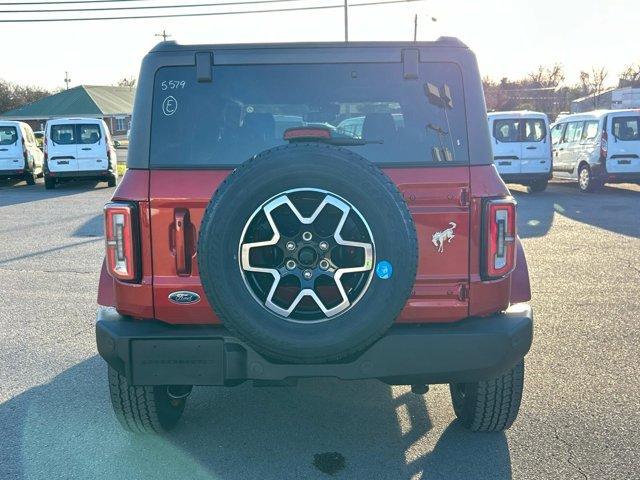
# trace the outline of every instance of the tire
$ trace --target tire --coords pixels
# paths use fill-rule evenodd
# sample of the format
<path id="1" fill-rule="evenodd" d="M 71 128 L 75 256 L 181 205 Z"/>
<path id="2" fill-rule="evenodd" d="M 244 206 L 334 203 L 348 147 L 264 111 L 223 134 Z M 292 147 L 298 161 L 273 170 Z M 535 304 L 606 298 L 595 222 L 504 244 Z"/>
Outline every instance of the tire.
<path id="1" fill-rule="evenodd" d="M 581 192 L 592 193 L 597 191 L 602 188 L 603 182 L 597 180 L 593 178 L 592 172 L 589 166 L 584 164 L 579 167 L 578 174 L 578 185 Z"/>
<path id="2" fill-rule="evenodd" d="M 281 361 L 297 363 L 321 363 L 340 360 L 364 350 L 378 339 L 393 323 L 408 299 L 415 280 L 418 250 L 415 226 L 402 196 L 391 180 L 375 165 L 349 150 L 322 144 L 301 144 L 287 145 L 268 150 L 242 164 L 220 185 L 204 214 L 199 235 L 198 262 L 202 285 L 207 298 L 225 326 L 265 356 Z M 295 189 L 303 189 L 305 195 L 313 189 L 351 204 L 355 215 L 360 215 L 372 236 L 373 256 L 361 266 L 369 269 L 361 275 L 368 277 L 359 296 L 338 314 L 312 322 L 292 320 L 295 313 L 286 318 L 267 307 L 268 302 L 254 295 L 241 265 L 240 242 L 252 219 L 269 200 L 284 195 L 296 195 Z M 319 307 L 319 303 L 307 296 L 303 299 Z M 385 268 L 392 267 L 392 273 L 385 279 Z M 274 286 L 279 280 L 274 276 L 269 279 Z M 283 279 L 288 275 L 280 264 Z M 303 290 L 301 278 L 299 295 Z M 322 237 L 317 233 L 313 241 Z M 378 262 L 386 259 L 388 264 Z"/>
<path id="3" fill-rule="evenodd" d="M 32 186 L 36 184 L 36 174 L 33 172 L 27 172 L 25 175 L 25 180 L 27 184 L 28 185 Z"/>
<path id="4" fill-rule="evenodd" d="M 163 433 L 174 428 L 182 416 L 186 403 L 186 398 L 172 400 L 168 395 L 166 386 L 130 386 L 125 378 L 112 368 L 108 366 L 108 376 L 111 402 L 115 414 L 119 422 L 126 430 L 136 433 Z"/>
<path id="5" fill-rule="evenodd" d="M 518 414 L 522 398 L 524 382 L 524 360 L 521 360 L 518 364 L 508 371 L 497 377 L 489 380 L 471 383 L 450 384 L 450 391 L 455 414 L 466 429 L 477 432 L 498 432 L 508 429 L 514 422 Z"/>
<path id="6" fill-rule="evenodd" d="M 116 177 L 115 175 L 111 175 L 108 180 L 107 183 L 108 183 L 108 187 L 115 187 L 117 183 Z"/>
<path id="7" fill-rule="evenodd" d="M 45 189 L 50 190 L 54 189 L 56 184 L 56 180 L 53 178 L 48 177 L 45 175 L 44 177 Z"/>
<path id="8" fill-rule="evenodd" d="M 529 185 L 527 189 L 528 193 L 539 193 L 545 191 L 548 185 L 549 179 L 544 179 L 546 180 L 541 180 L 533 182 Z"/>

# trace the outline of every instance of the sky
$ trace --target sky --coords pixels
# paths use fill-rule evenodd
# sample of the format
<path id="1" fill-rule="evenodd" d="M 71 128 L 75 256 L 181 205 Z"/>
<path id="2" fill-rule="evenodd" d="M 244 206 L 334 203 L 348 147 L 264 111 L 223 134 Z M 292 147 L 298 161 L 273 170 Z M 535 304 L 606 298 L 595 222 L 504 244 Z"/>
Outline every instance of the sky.
<path id="1" fill-rule="evenodd" d="M 352 7 L 349 11 L 349 40 L 411 40 L 413 36 L 413 17 L 419 13 L 418 40 L 432 40 L 441 35 L 458 36 L 477 54 L 482 75 L 498 79 L 504 77 L 519 78 L 536 69 L 538 65 L 563 63 L 568 83 L 577 83 L 580 70 L 602 65 L 609 69 L 609 84 L 615 84 L 618 75 L 626 65 L 640 63 L 640 45 L 638 33 L 640 22 L 640 0 L 543 0 L 513 1 L 427 0 L 421 2 L 379 6 Z M 233 43 L 319 41 L 342 41 L 344 37 L 343 9 L 186 18 L 48 23 L 0 23 L 0 79 L 52 89 L 64 86 L 65 71 L 69 72 L 72 87 L 79 84 L 102 85 L 115 84 L 120 78 L 137 76 L 141 59 L 160 39 L 154 35 L 165 29 L 178 43 Z M 174 5 L 182 3 L 177 0 L 148 0 L 140 2 L 120 2 L 102 3 L 95 6 L 138 5 Z M 295 5 L 339 5 L 343 0 L 306 0 L 280 4 L 283 9 Z M 273 7 L 253 5 L 249 7 L 226 7 L 189 10 L 193 12 Z M 35 14 L 0 13 L 0 19 L 34 18 Z M 28 8 L 73 8 L 79 5 L 39 5 Z M 186 3 L 213 3 L 230 0 L 190 0 Z M 80 13 L 42 15 L 80 17 Z M 14 10 L 19 7 L 0 5 L 0 10 Z M 173 13 L 174 9 L 151 11 L 155 13 Z M 363 0 L 348 0 L 353 4 Z"/>

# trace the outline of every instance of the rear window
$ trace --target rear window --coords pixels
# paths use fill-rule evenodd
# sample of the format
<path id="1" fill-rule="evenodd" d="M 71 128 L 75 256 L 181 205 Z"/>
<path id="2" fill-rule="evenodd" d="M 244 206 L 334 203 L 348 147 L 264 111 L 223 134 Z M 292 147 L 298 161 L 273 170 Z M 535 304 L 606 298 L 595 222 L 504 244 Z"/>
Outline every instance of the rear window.
<path id="1" fill-rule="evenodd" d="M 0 126 L 0 145 L 11 145 L 17 142 L 18 137 L 16 128 L 12 126 Z"/>
<path id="2" fill-rule="evenodd" d="M 330 129 L 333 137 L 347 137 L 370 140 L 378 143 L 346 147 L 379 164 L 468 164 L 467 135 L 461 73 L 456 65 L 447 63 L 420 63 L 418 80 L 404 80 L 402 63 L 380 64 L 261 65 L 213 66 L 213 82 L 197 83 L 195 67 L 167 67 L 159 69 L 155 79 L 151 136 L 150 165 L 163 168 L 214 167 L 235 166 L 263 150 L 284 144 L 283 133 L 287 128 L 305 126 L 321 126 Z"/>
<path id="3" fill-rule="evenodd" d="M 101 138 L 101 133 L 100 126 L 96 124 L 78 124 L 78 136 L 80 144 L 94 144 L 98 142 Z"/>
<path id="4" fill-rule="evenodd" d="M 495 139 L 503 143 L 522 142 L 538 142 L 543 140 L 546 136 L 546 128 L 544 120 L 540 119 L 496 119 L 494 122 L 493 135 Z"/>
<path id="5" fill-rule="evenodd" d="M 618 140 L 627 141 L 636 141 L 640 140 L 640 116 L 630 116 L 626 117 L 614 117 L 612 121 L 612 128 L 613 134 Z"/>
<path id="6" fill-rule="evenodd" d="M 63 124 L 59 125 L 51 125 L 51 139 L 54 143 L 64 145 L 76 144 L 76 133 L 74 124 Z"/>

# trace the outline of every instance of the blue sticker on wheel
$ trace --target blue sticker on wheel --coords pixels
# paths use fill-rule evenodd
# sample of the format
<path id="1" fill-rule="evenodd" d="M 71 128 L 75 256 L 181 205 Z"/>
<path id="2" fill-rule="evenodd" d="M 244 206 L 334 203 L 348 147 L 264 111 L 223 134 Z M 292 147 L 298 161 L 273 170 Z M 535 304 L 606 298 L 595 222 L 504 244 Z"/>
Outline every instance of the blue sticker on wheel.
<path id="1" fill-rule="evenodd" d="M 381 279 L 385 280 L 391 278 L 393 272 L 393 268 L 390 262 L 386 261 L 387 260 L 383 260 L 377 263 L 375 271 L 377 276 Z"/>

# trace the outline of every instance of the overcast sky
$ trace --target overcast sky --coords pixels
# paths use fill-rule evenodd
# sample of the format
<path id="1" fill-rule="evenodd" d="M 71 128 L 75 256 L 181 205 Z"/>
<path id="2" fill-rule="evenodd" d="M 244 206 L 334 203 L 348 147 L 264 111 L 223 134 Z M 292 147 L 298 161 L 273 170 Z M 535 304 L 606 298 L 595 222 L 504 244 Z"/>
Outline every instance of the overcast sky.
<path id="1" fill-rule="evenodd" d="M 505 2 L 497 0 L 467 1 L 463 0 L 427 1 L 418 3 L 350 8 L 350 40 L 411 40 L 413 33 L 413 14 L 421 14 L 418 39 L 429 40 L 441 35 L 458 36 L 477 53 L 482 74 L 496 78 L 524 76 L 541 64 L 563 63 L 569 83 L 577 82 L 579 71 L 595 65 L 605 65 L 609 70 L 609 83 L 613 84 L 624 65 L 640 62 L 640 0 L 538 0 Z M 0 23 L 0 78 L 14 82 L 32 84 L 49 88 L 62 87 L 66 69 L 69 73 L 73 84 L 111 84 L 126 76 L 137 76 L 141 58 L 159 39 L 153 36 L 164 28 L 180 43 L 214 43 L 324 41 L 343 40 L 342 9 L 331 10 L 189 18 L 53 23 Z M 343 0 L 307 0 L 304 5 L 339 4 Z M 148 0 L 134 4 L 180 4 L 177 0 Z M 33 14 L 0 14 L 0 19 L 34 17 Z M 134 5 L 130 2 L 97 4 L 96 6 Z M 215 3 L 211 0 L 192 0 L 188 3 Z M 430 22 L 430 15 L 438 18 L 436 23 Z M 0 11 L 17 8 L 0 6 Z M 153 13 L 173 13 L 170 9 Z M 50 5 L 29 8 L 54 8 Z M 221 7 L 238 11 L 238 7 Z M 82 14 L 66 13 L 67 17 Z M 363 0 L 349 0 L 353 4 Z M 75 5 L 59 6 L 69 8 Z"/>

